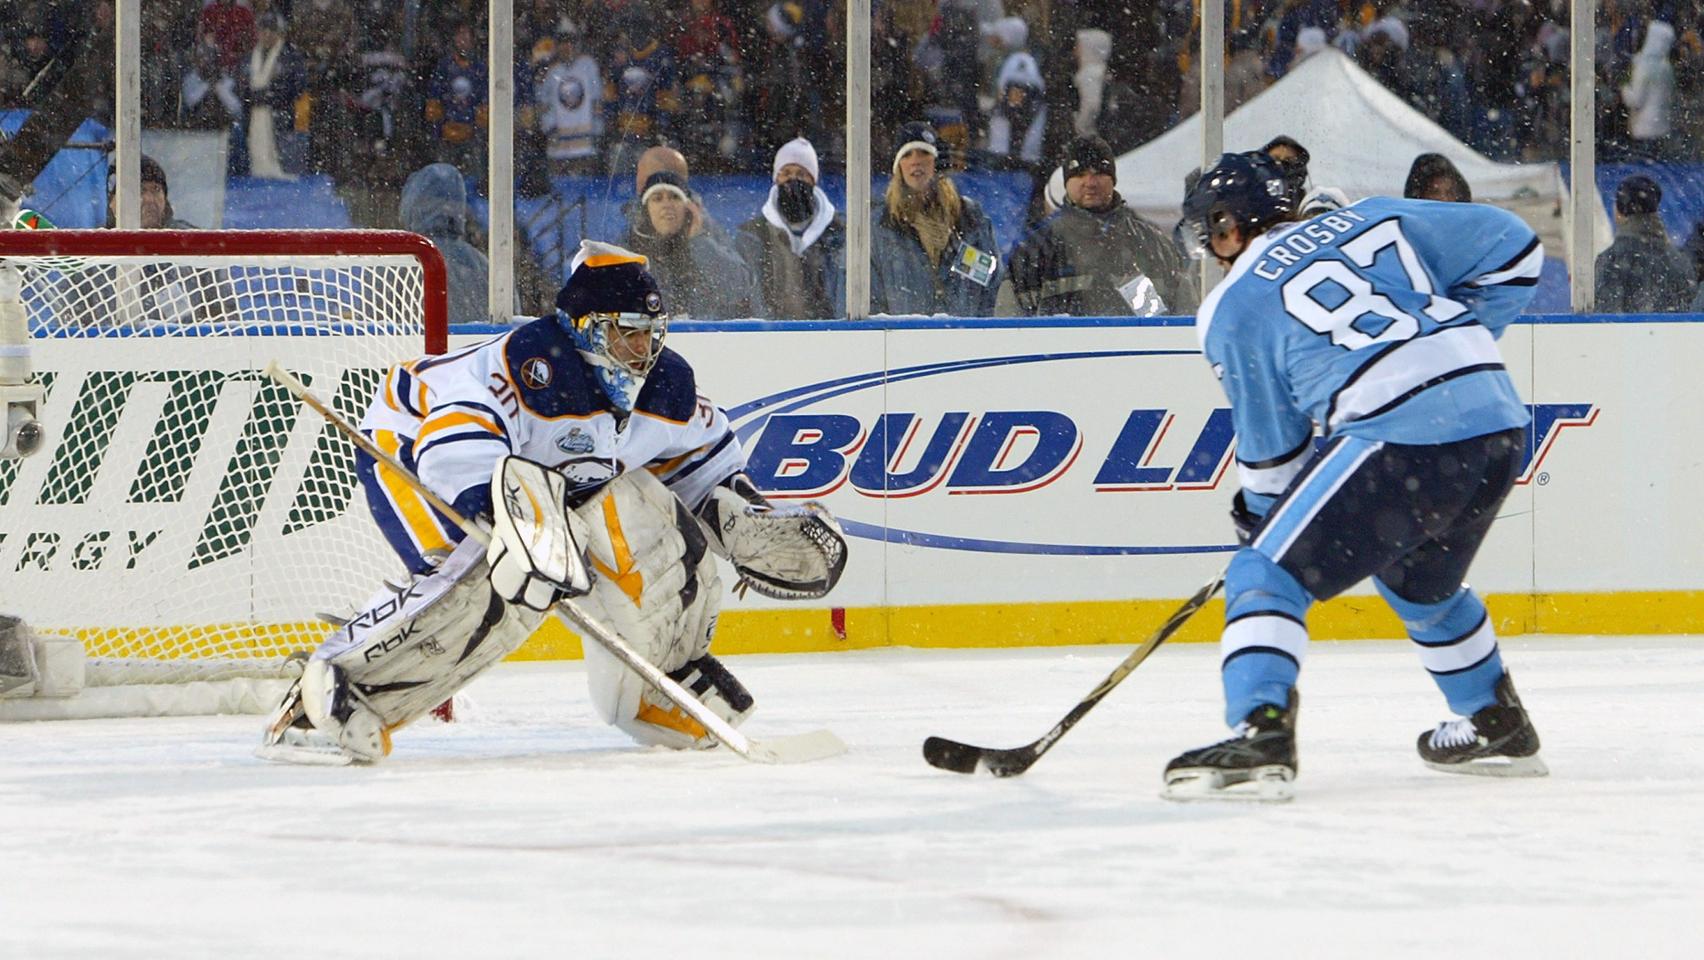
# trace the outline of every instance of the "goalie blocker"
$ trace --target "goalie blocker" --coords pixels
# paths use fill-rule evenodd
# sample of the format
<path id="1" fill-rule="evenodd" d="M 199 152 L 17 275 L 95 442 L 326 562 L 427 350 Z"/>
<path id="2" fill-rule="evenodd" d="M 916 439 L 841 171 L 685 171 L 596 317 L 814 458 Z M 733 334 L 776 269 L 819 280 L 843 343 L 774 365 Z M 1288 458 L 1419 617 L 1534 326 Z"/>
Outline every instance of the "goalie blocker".
<path id="1" fill-rule="evenodd" d="M 745 582 L 766 596 L 819 597 L 833 587 L 845 565 L 845 543 L 831 517 L 819 507 L 776 509 L 746 483 L 719 487 L 695 519 L 678 498 L 646 470 L 623 474 L 571 512 L 564 505 L 566 486 L 561 474 L 512 457 L 493 478 L 494 530 L 488 549 L 466 540 L 433 573 L 401 586 L 390 586 L 318 650 L 269 722 L 259 755 L 269 759 L 314 763 L 377 762 L 390 752 L 390 733 L 427 712 L 523 643 L 558 599 L 571 595 L 650 661 L 697 696 L 704 705 L 736 727 L 752 711 L 753 700 L 736 678 L 708 652 L 723 589 L 709 547 L 729 557 Z M 584 646 L 590 695 L 600 716 L 642 744 L 682 748 L 714 745 L 704 728 L 598 644 Z"/>

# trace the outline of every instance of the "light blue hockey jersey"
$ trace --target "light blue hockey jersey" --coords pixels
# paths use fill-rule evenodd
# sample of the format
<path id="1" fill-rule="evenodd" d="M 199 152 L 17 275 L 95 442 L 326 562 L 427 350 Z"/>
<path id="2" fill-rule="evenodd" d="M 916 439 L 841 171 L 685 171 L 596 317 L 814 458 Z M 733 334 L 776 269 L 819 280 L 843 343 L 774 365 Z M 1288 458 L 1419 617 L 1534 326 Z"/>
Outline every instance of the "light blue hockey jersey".
<path id="1" fill-rule="evenodd" d="M 1543 246 L 1517 216 L 1487 205 L 1373 198 L 1264 233 L 1252 242 L 1197 312 L 1197 331 L 1203 350 L 1232 405 L 1240 480 L 1253 508 L 1260 513 L 1300 470 L 1311 454 L 1316 423 L 1326 436 L 1351 435 L 1404 444 L 1440 444 L 1524 425 L 1529 419 L 1494 340 L 1532 298 L 1543 261 Z"/>

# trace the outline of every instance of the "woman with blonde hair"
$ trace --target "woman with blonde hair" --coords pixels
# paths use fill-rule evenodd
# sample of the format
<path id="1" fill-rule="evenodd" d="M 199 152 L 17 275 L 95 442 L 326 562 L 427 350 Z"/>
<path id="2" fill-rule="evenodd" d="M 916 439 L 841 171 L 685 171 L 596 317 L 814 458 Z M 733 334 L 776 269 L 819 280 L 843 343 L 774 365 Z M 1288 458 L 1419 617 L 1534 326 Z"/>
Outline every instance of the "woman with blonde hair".
<path id="1" fill-rule="evenodd" d="M 1000 266 L 992 223 L 974 200 L 960 195 L 951 180 L 937 174 L 938 138 L 927 122 L 911 122 L 901 128 L 885 199 L 876 212 L 872 234 L 871 313 L 968 316 L 992 316 L 1000 278 Z"/>

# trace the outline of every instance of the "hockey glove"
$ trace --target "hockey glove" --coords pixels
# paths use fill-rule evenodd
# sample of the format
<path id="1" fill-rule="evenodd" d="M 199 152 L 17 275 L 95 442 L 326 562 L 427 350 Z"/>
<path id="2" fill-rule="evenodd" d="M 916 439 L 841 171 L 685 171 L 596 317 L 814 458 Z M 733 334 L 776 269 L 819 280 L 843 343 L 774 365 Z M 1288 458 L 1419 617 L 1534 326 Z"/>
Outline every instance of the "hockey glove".
<path id="1" fill-rule="evenodd" d="M 697 512 L 716 553 L 732 561 L 741 578 L 735 589 L 741 593 L 747 588 L 774 599 L 817 599 L 833 590 L 844 570 L 847 553 L 845 539 L 836 520 L 824 506 L 813 501 L 797 505 L 770 504 L 744 474 L 736 474 L 715 488 Z"/>
<path id="2" fill-rule="evenodd" d="M 1243 491 L 1239 489 L 1234 496 L 1230 515 L 1235 527 L 1238 546 L 1249 546 L 1264 518 L 1254 513 L 1249 507 Z"/>
<path id="3" fill-rule="evenodd" d="M 548 610 L 560 599 L 585 595 L 592 585 L 584 548 L 590 532 L 584 521 L 565 507 L 566 480 L 560 473 L 514 456 L 505 458 L 492 480 L 493 530 L 487 553 L 488 577 L 493 591 L 507 601 L 539 610 Z"/>

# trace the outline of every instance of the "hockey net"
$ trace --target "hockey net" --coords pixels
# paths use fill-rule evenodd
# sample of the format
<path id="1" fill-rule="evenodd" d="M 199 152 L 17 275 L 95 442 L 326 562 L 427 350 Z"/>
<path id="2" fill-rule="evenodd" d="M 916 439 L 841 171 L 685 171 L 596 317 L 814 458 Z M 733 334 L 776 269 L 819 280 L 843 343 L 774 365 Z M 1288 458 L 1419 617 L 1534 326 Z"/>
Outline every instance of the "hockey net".
<path id="1" fill-rule="evenodd" d="M 0 719 L 19 717 L 254 711 L 271 708 L 273 686 L 232 681 L 283 681 L 293 671 L 292 654 L 313 649 L 331 628 L 329 619 L 350 614 L 403 568 L 368 517 L 349 441 L 261 373 L 271 359 L 293 371 L 346 418 L 357 422 L 389 365 L 444 348 L 447 334 L 444 263 L 435 248 L 417 235 L 385 231 L 67 231 L 0 231 L 0 283 L 0 311 L 14 285 L 27 322 L 29 356 L 46 392 L 39 411 L 49 439 L 34 457 L 0 461 L 0 610 L 54 643 L 37 646 L 43 659 L 74 641 L 81 652 L 74 685 L 49 678 L 0 700 Z"/>

